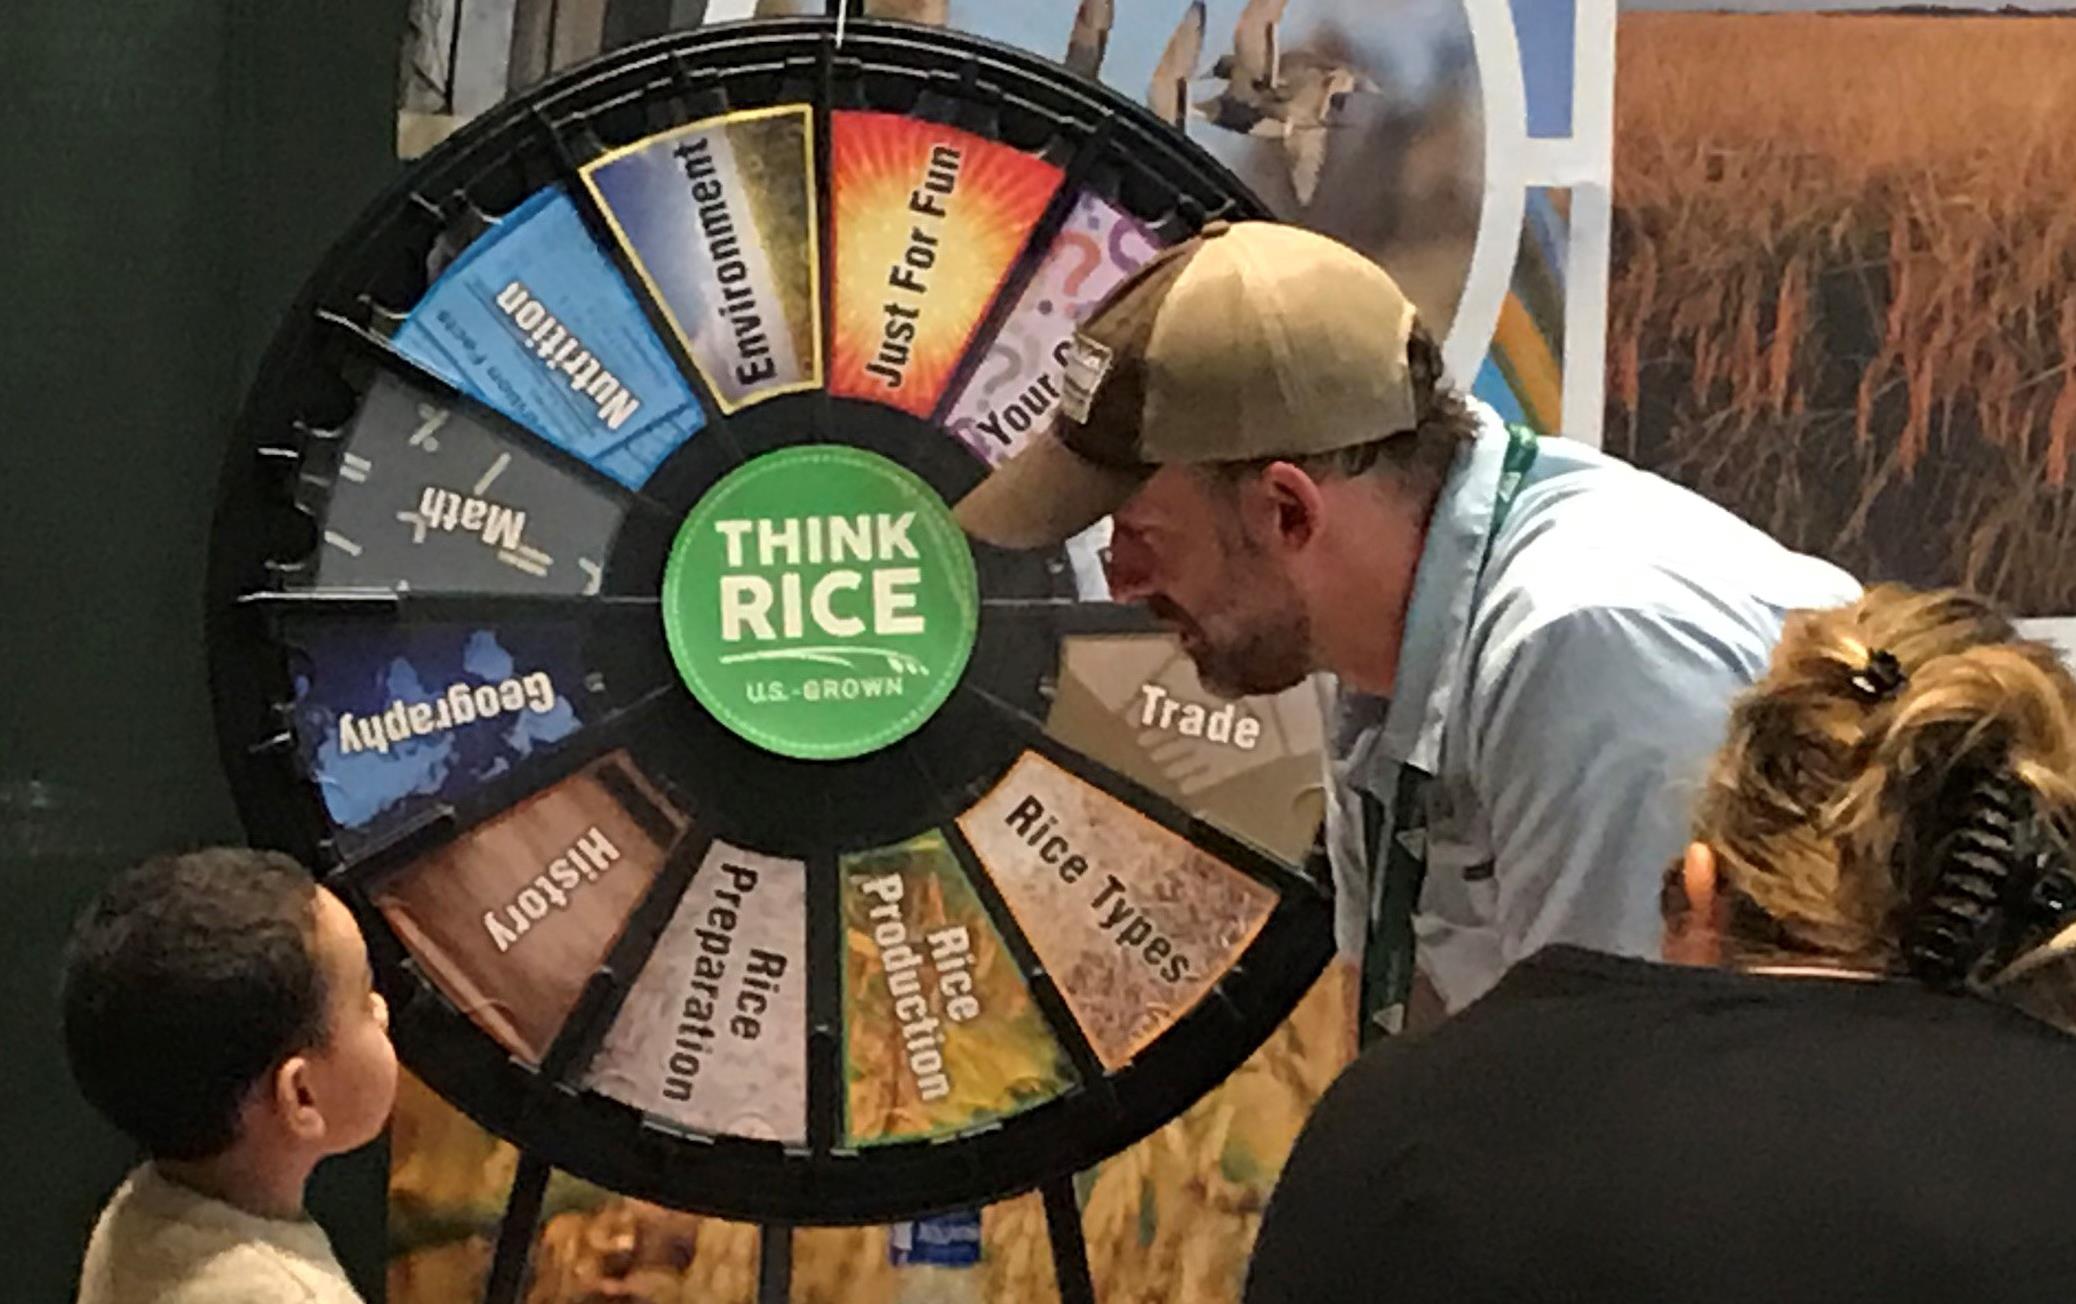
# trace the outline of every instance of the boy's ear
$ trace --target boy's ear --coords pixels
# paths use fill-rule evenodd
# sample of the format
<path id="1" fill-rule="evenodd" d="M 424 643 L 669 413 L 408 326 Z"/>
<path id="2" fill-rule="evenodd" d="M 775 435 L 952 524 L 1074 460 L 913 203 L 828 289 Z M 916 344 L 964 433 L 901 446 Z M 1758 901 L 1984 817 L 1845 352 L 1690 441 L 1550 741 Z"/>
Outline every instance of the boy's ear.
<path id="1" fill-rule="evenodd" d="M 326 1131 L 326 1123 L 311 1085 L 311 1063 L 305 1055 L 295 1054 L 286 1059 L 270 1074 L 267 1104 L 288 1136 L 300 1142 L 315 1143 L 322 1140 Z"/>

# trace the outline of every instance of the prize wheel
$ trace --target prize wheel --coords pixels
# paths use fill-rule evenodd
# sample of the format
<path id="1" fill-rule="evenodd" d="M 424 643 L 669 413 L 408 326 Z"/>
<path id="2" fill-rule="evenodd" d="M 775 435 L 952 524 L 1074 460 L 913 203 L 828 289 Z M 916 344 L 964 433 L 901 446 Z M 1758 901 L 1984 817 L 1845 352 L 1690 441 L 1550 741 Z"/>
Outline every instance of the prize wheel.
<path id="1" fill-rule="evenodd" d="M 212 569 L 212 670 L 224 750 L 253 836 L 306 857 L 363 918 L 404 1060 L 444 1097 L 545 1166 L 660 1204 L 768 1224 L 881 1222 L 1057 1185 L 1169 1120 L 1239 1065 L 1309 989 L 1332 946 L 1318 870 L 1320 714 L 1309 690 L 1227 704 L 1204 692 L 1176 641 L 1136 609 L 1107 601 L 1094 533 L 1048 555 L 1000 552 L 966 540 L 947 508 L 1042 424 L 1055 402 L 1055 357 L 1076 318 L 1153 252 L 1215 219 L 1264 215 L 1240 184 L 1150 114 L 1039 59 L 962 37 L 892 24 L 803 19 L 712 28 L 638 47 L 546 84 L 457 135 L 377 202 L 323 264 L 266 359 L 222 490 Z"/>

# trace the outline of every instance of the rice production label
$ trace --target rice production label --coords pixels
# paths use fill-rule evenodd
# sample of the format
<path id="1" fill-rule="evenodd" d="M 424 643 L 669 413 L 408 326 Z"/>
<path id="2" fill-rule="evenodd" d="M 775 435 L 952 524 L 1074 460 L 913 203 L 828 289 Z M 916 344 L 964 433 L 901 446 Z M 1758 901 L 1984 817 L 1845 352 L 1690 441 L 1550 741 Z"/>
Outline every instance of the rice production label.
<path id="1" fill-rule="evenodd" d="M 854 853 L 840 858 L 844 930 L 845 1137 L 857 1144 L 947 1136 L 1037 1107 L 1059 1095 L 1075 1082 L 1074 1070 L 942 834 L 932 832 L 895 846 Z"/>

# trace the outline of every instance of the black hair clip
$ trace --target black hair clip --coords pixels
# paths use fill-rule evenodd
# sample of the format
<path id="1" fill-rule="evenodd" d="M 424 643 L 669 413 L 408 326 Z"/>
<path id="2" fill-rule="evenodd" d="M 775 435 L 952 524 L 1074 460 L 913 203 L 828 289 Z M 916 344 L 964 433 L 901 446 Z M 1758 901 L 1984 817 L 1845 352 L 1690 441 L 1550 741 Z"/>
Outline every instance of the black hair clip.
<path id="1" fill-rule="evenodd" d="M 2009 773 L 1978 774 L 1960 783 L 1956 817 L 1935 851 L 1939 864 L 1915 912 L 1905 939 L 1904 952 L 1909 972 L 1924 981 L 1946 989 L 1987 982 L 2020 956 L 2048 940 L 2076 917 L 2076 870 L 2063 843 L 2048 828 L 2029 789 Z"/>
<path id="2" fill-rule="evenodd" d="M 1879 648 L 1871 653 L 1866 666 L 1852 674 L 1848 682 L 1855 693 L 1870 705 L 1883 701 L 1896 694 L 1907 683 L 1907 678 L 1895 654 Z"/>
<path id="3" fill-rule="evenodd" d="M 1944 830 L 1934 852 L 1936 867 L 1913 914 L 1903 947 L 1910 972 L 1935 986 L 1956 987 L 1986 967 L 1986 957 L 1996 946 L 1998 934 L 2010 921 L 2003 907 L 2012 894 L 2012 880 L 2030 866 L 2027 827 L 2030 801 L 2025 789 L 2005 774 L 1961 775 L 1941 802 L 1948 812 Z"/>

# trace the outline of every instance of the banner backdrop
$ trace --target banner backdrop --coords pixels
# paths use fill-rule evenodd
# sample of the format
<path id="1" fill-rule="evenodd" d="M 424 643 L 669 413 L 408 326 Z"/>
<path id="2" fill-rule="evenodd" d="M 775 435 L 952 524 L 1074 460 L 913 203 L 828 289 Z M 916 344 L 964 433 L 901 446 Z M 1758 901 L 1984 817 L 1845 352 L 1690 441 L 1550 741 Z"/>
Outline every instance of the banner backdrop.
<path id="1" fill-rule="evenodd" d="M 1391 268 L 1445 339 L 1450 368 L 1511 420 L 1595 443 L 1708 494 L 1788 541 L 1870 577 L 1969 585 L 2000 598 L 2076 649 L 2076 487 L 2076 167 L 2066 123 L 2076 114 L 2076 20 L 2031 14 L 1755 12 L 1817 6 L 1720 3 L 1721 12 L 1627 12 L 1617 25 L 1614 0 L 1134 0 L 868 0 L 859 12 L 955 27 L 1056 58 L 1174 120 L 1284 216 L 1349 241 Z M 1352 983 L 1336 968 L 1260 1052 L 1185 1117 L 1082 1179 L 1083 1220 L 1099 1294 L 1106 1300 L 1234 1300 L 1265 1197 L 1307 1112 L 1350 1054 Z M 423 0 L 406 43 L 399 143 L 410 154 L 554 66 L 672 27 L 822 9 L 817 3 Z M 551 1183 L 528 1298 L 536 1304 L 593 1299 L 749 1301 L 758 1276 L 758 1229 L 645 1206 L 560 1176 Z M 517 1156 L 408 1081 L 393 1136 L 391 1301 L 430 1304 L 478 1296 Z M 797 1304 L 895 1300 L 885 1228 L 797 1231 L 791 1297 Z M 1034 1195 L 982 1212 L 981 1298 L 1022 1303 L 1056 1298 L 1041 1209 Z M 1233 87 L 1268 46 L 1297 93 L 1266 123 Z M 1039 282 L 1069 301 L 1096 298 L 1117 274 L 1099 259 L 1047 271 Z M 1000 407 L 974 399 L 967 414 L 977 447 Z M 1672 0 L 1632 10 L 1703 8 Z"/>
<path id="2" fill-rule="evenodd" d="M 856 12 L 957 28 L 1057 59 L 1164 115 L 1246 181 L 1278 214 L 1351 243 L 1392 269 L 1444 342 L 1451 370 L 1511 420 L 1597 442 L 1603 410 L 1603 340 L 1612 172 L 1614 0 L 1019 0 L 866 0 Z M 1353 981 L 1336 966 L 1256 1056 L 1178 1121 L 1080 1179 L 1084 1229 L 1098 1293 L 1105 1301 L 1235 1301 L 1262 1208 L 1307 1112 L 1353 1051 Z M 544 73 L 613 46 L 678 27 L 802 11 L 810 5 L 750 0 L 420 0 L 402 48 L 399 151 L 410 157 Z M 549 1185 L 527 1298 L 535 1304 L 610 1299 L 738 1304 L 753 1299 L 760 1261 L 759 1229 L 655 1208 L 558 1175 Z M 394 1129 L 389 1297 L 394 1304 L 434 1304 L 479 1297 L 517 1155 L 407 1078 Z M 795 1231 L 791 1295 L 796 1304 L 893 1304 L 899 1287 L 886 1228 Z M 982 1211 L 978 1298 L 1021 1304 L 1057 1299 L 1042 1210 L 1035 1194 Z M 1048 269 L 1033 283 L 1071 304 L 1091 303 L 1122 271 L 1098 256 Z M 854 134 L 837 149 L 835 203 L 871 179 L 870 161 L 901 142 Z M 995 423 L 1016 424 L 983 376 L 954 406 L 980 449 Z M 1083 213 L 1091 253 L 1130 251 L 1144 241 L 1111 213 Z M 635 149 L 589 178 L 595 186 L 638 187 L 642 154 Z M 826 365 L 844 385 L 870 382 L 838 343 Z M 1244 90 L 1264 74 L 1288 91 L 1266 112 Z M 786 359 L 791 375 L 823 364 L 805 354 Z M 837 249 L 834 303 L 841 318 L 843 249 Z M 1006 393 L 1032 383 L 1005 368 Z M 998 189 L 1009 205 L 1018 178 L 1004 176 Z"/>

